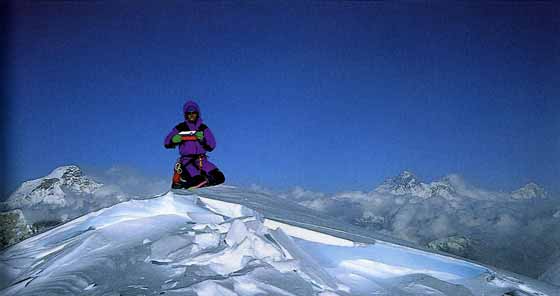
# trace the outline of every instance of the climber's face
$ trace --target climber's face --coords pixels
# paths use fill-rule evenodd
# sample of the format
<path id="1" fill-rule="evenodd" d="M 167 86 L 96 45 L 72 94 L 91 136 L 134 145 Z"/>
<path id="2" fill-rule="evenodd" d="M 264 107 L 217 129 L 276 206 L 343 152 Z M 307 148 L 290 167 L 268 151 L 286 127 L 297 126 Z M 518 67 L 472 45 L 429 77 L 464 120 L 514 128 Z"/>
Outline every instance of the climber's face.
<path id="1" fill-rule="evenodd" d="M 198 116 L 198 112 L 192 112 L 190 111 L 185 113 L 185 118 L 190 122 L 195 122 L 197 120 Z"/>

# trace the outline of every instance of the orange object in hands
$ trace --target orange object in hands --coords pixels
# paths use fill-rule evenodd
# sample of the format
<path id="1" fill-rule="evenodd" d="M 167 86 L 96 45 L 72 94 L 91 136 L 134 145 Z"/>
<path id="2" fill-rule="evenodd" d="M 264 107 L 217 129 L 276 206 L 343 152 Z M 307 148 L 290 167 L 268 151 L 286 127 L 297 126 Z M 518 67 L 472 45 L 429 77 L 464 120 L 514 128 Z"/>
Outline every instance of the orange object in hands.
<path id="1" fill-rule="evenodd" d="M 197 139 L 197 137 L 195 136 L 183 136 L 180 138 L 184 141 L 196 141 Z"/>
<path id="2" fill-rule="evenodd" d="M 196 134 L 195 136 L 196 131 L 181 131 L 183 132 L 179 132 L 179 136 L 180 135 L 182 140 L 185 141 L 196 141 L 197 139 Z"/>

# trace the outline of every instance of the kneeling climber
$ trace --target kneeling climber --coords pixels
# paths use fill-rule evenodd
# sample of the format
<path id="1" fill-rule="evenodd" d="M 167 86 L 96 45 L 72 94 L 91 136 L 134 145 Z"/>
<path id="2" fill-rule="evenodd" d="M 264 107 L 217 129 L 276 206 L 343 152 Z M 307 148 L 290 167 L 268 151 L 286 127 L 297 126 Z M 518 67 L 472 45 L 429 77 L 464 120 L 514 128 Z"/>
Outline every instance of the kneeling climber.
<path id="1" fill-rule="evenodd" d="M 212 163 L 208 159 L 205 152 L 211 152 L 216 147 L 216 141 L 211 131 L 202 121 L 200 109 L 198 105 L 192 101 L 187 101 L 183 107 L 183 111 L 185 120 L 174 127 L 164 140 L 164 144 L 165 148 L 173 149 L 178 146 L 180 155 L 175 165 L 172 186 L 173 189 L 187 188 L 197 188 L 222 184 L 225 180 L 223 173 Z"/>

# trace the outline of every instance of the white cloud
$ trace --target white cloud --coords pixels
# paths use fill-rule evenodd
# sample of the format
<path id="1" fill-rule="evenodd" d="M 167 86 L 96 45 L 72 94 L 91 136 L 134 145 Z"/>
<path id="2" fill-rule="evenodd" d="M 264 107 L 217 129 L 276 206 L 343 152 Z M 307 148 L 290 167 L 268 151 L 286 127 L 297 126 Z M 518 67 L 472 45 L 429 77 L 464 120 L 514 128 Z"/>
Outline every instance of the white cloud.
<path id="1" fill-rule="evenodd" d="M 121 192 L 136 196 L 147 196 L 159 194 L 170 189 L 171 181 L 162 177 L 148 176 L 137 169 L 132 167 L 119 165 L 120 166 L 114 166 L 102 171 L 88 170 L 87 174 L 99 182 L 105 184 L 104 191 L 98 193 L 101 194 L 112 194 L 116 192 Z"/>

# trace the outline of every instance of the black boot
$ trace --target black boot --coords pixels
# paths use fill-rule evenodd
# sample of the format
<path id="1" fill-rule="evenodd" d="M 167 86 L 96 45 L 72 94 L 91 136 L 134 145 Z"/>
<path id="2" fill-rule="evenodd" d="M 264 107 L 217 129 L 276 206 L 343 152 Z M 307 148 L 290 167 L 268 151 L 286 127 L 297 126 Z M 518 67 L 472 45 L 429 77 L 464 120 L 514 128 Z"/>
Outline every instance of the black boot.
<path id="1" fill-rule="evenodd" d="M 172 182 L 171 188 L 174 189 L 180 189 L 184 188 L 181 183 L 176 183 Z"/>
<path id="2" fill-rule="evenodd" d="M 224 183 L 225 179 L 225 177 L 223 173 L 218 169 L 217 168 L 209 172 L 208 173 L 207 175 L 208 179 L 208 185 L 206 186 L 212 186 Z"/>
<path id="3" fill-rule="evenodd" d="M 197 175 L 193 177 L 190 177 L 186 182 L 182 183 L 183 188 L 188 188 L 186 189 L 193 187 L 198 187 L 207 186 L 208 182 L 207 178 L 201 175 Z"/>

